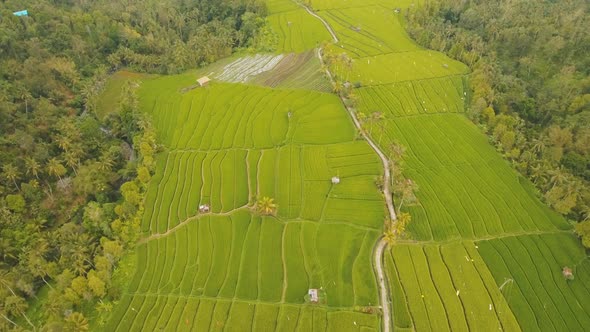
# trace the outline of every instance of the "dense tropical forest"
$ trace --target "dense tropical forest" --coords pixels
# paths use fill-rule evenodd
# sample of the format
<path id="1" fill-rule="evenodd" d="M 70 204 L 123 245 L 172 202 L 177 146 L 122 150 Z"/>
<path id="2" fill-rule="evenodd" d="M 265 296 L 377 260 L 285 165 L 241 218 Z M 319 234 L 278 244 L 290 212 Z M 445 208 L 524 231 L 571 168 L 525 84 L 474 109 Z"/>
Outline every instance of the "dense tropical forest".
<path id="1" fill-rule="evenodd" d="M 153 154 L 159 149 L 149 120 L 137 112 L 136 83 L 124 85 L 118 103 L 103 119 L 96 114 L 98 98 L 108 74 L 120 68 L 149 73 L 172 73 L 204 65 L 231 54 L 234 50 L 248 47 L 265 48 L 269 34 L 260 33 L 261 38 L 254 38 L 264 24 L 265 7 L 254 0 L 232 1 L 190 1 L 178 0 L 156 1 L 119 0 L 81 1 L 60 0 L 3 1 L 0 13 L 0 330 L 41 328 L 52 331 L 87 330 L 90 322 L 100 324 L 100 313 L 109 311 L 123 288 L 112 277 L 118 273 L 118 262 L 125 252 L 134 245 L 143 208 L 143 194 L 154 168 Z M 28 9 L 28 16 L 16 17 L 13 12 Z"/>
<path id="2" fill-rule="evenodd" d="M 469 106 L 469 115 L 488 135 L 497 148 L 523 174 L 532 180 L 549 205 L 572 220 L 582 221 L 577 228 L 579 233 L 584 235 L 585 245 L 590 246 L 590 59 L 590 19 L 588 2 L 583 0 L 561 1 L 521 0 L 505 2 L 499 1 L 478 1 L 447 0 L 443 1 L 427 1 L 425 5 L 407 12 L 408 29 L 413 38 L 425 47 L 444 52 L 450 56 L 469 65 L 473 71 L 470 82 L 473 90 Z"/>

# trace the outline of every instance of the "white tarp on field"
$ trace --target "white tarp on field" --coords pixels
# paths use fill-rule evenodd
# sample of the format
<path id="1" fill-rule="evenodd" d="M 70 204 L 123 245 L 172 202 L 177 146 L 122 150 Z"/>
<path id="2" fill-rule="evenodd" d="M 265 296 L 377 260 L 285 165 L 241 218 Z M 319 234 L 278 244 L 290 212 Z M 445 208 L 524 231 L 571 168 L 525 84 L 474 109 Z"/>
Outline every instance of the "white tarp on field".
<path id="1" fill-rule="evenodd" d="M 253 77 L 264 72 L 271 70 L 278 64 L 283 57 L 283 55 L 264 55 L 259 54 L 252 56 L 247 56 L 239 59 L 225 66 L 222 73 L 215 77 L 219 80 L 229 82 L 246 82 Z"/>

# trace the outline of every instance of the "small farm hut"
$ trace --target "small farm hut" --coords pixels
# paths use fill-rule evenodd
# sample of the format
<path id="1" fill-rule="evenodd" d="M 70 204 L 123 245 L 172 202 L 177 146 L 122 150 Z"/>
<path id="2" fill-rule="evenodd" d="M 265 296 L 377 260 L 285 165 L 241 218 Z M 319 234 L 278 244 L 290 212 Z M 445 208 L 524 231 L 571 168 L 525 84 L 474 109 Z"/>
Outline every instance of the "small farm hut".
<path id="1" fill-rule="evenodd" d="M 332 184 L 339 184 L 340 182 L 340 178 L 336 176 L 333 176 L 331 180 Z"/>
<path id="2" fill-rule="evenodd" d="M 308 292 L 308 294 L 310 298 L 310 302 L 314 303 L 318 303 L 319 301 L 318 290 L 316 289 L 309 289 Z"/>
<path id="3" fill-rule="evenodd" d="M 210 212 L 210 206 L 207 204 L 201 204 L 203 205 L 199 205 L 199 212 L 202 213 L 206 213 Z"/>
<path id="4" fill-rule="evenodd" d="M 211 81 L 210 77 L 204 76 L 198 79 L 197 78 L 197 83 L 202 87 L 208 85 Z"/>
<path id="5" fill-rule="evenodd" d="M 574 278 L 573 272 L 572 269 L 566 266 L 567 267 L 563 267 L 562 272 L 565 279 L 569 280 L 573 280 Z"/>

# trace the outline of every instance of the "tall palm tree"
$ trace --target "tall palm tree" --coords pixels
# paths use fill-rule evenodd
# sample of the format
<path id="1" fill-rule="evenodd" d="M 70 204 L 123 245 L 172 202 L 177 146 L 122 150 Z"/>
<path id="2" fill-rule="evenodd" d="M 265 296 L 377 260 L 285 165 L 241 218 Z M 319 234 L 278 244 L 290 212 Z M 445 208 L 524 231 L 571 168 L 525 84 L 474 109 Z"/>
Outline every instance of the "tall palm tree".
<path id="1" fill-rule="evenodd" d="M 64 158 L 65 164 L 73 170 L 76 175 L 77 175 L 77 168 L 79 165 L 80 159 L 79 154 L 79 150 L 73 149 L 71 149 L 64 154 Z"/>
<path id="2" fill-rule="evenodd" d="M 397 241 L 397 237 L 395 233 L 393 232 L 391 228 L 389 228 L 383 233 L 384 239 L 389 246 L 393 246 L 396 242 Z"/>
<path id="3" fill-rule="evenodd" d="M 258 213 L 265 215 L 271 215 L 275 213 L 278 206 L 275 202 L 274 204 L 274 199 L 266 196 L 264 196 L 257 201 L 256 205 L 256 209 Z"/>
<path id="4" fill-rule="evenodd" d="M 66 172 L 66 171 L 65 167 L 61 164 L 59 160 L 55 158 L 53 158 L 48 161 L 47 166 L 47 170 L 50 175 L 58 177 L 61 181 L 61 176 L 63 176 Z"/>
<path id="5" fill-rule="evenodd" d="M 72 312 L 65 320 L 69 328 L 69 330 L 78 332 L 81 331 L 88 331 L 89 327 L 89 325 L 88 321 L 84 316 L 84 315 L 78 312 Z"/>
<path id="6" fill-rule="evenodd" d="M 70 138 L 68 136 L 64 135 L 57 135 L 54 139 L 55 141 L 62 150 L 67 152 L 70 148 L 72 146 L 72 142 Z"/>
<path id="7" fill-rule="evenodd" d="M 113 158 L 108 154 L 103 154 L 99 160 L 98 163 L 99 169 L 103 171 L 109 171 L 113 168 L 114 162 Z"/>
<path id="8" fill-rule="evenodd" d="M 543 167 L 541 163 L 538 164 L 530 167 L 530 175 L 533 180 L 533 184 L 538 184 L 538 181 L 542 181 L 544 183 L 546 180 L 546 175 L 545 170 Z"/>
<path id="9" fill-rule="evenodd" d="M 16 181 L 19 177 L 19 173 L 17 167 L 12 164 L 7 164 L 3 166 L 3 173 L 4 177 L 10 181 L 12 181 L 15 186 L 18 190 L 20 190 L 16 182 Z"/>
<path id="10" fill-rule="evenodd" d="M 344 88 L 343 83 L 339 81 L 335 81 L 333 87 L 333 92 L 339 95 L 343 90 Z"/>
<path id="11" fill-rule="evenodd" d="M 562 167 L 561 166 L 558 168 L 550 170 L 547 172 L 550 176 L 550 183 L 552 186 L 552 188 L 556 186 L 557 185 L 561 185 L 567 182 L 568 178 Z"/>
<path id="12" fill-rule="evenodd" d="M 32 157 L 28 157 L 24 159 L 26 170 L 26 175 L 30 174 L 34 176 L 38 179 L 40 179 L 38 175 L 41 169 L 41 165 L 33 158 Z"/>
<path id="13" fill-rule="evenodd" d="M 546 149 L 546 144 L 545 140 L 536 138 L 532 140 L 532 145 L 531 150 L 539 155 L 543 155 Z"/>

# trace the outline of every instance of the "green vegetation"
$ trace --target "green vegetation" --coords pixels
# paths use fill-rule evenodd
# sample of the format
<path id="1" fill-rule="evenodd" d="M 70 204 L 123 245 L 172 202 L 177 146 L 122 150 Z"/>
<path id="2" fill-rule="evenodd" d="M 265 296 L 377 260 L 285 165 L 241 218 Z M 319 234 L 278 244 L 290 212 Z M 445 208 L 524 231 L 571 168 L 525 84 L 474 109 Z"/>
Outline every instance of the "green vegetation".
<path id="1" fill-rule="evenodd" d="M 544 200 L 557 211 L 574 220 L 581 221 L 588 218 L 590 199 L 589 183 L 590 179 L 590 140 L 590 109 L 588 52 L 590 23 L 588 2 L 580 0 L 567 2 L 523 1 L 504 3 L 499 1 L 467 3 L 452 1 L 431 1 L 418 10 L 411 10 L 408 18 L 410 34 L 422 45 L 441 51 L 469 65 L 473 72 L 470 83 L 473 93 L 467 104 L 469 117 L 485 131 L 496 146 L 521 174 L 529 178 L 543 195 Z"/>
<path id="2" fill-rule="evenodd" d="M 589 291 L 586 286 L 590 275 L 590 261 L 576 239 L 571 234 L 549 234 L 512 237 L 478 242 L 479 251 L 494 277 L 514 313 L 519 319 L 519 324 L 523 330 L 547 329 L 556 330 L 584 330 L 590 323 L 590 310 Z M 567 280 L 562 273 L 562 267 L 568 267 L 573 270 L 574 280 Z"/>
<path id="3" fill-rule="evenodd" d="M 275 13 L 271 10 L 268 20 L 272 29 L 278 37 L 278 43 L 276 47 L 276 51 L 281 53 L 298 52 L 302 52 L 316 47 L 325 41 L 330 39 L 330 35 L 324 27 L 321 22 L 311 16 L 303 9 L 297 6 L 293 9 L 288 11 Z"/>
<path id="4" fill-rule="evenodd" d="M 0 118 L 0 237 L 0 330 L 209 331 L 237 330 L 380 331 L 386 323 L 382 316 L 389 306 L 395 330 L 555 330 L 581 330 L 590 325 L 590 267 L 587 254 L 574 230 L 589 244 L 587 154 L 587 5 L 578 0 L 567 3 L 430 1 L 390 0 L 331 0 L 205 1 L 117 1 L 72 4 L 5 2 L 0 22 Z M 380 287 L 385 281 L 392 304 L 380 303 Z M 380 280 L 379 256 L 383 243 L 386 281 Z M 18 18 L 10 12 L 27 5 L 31 16 Z M 385 208 L 390 188 L 397 218 Z M 194 81 L 205 74 L 214 80 L 202 87 Z M 574 227 L 563 216 L 580 221 Z M 546 26 L 534 28 L 541 17 Z"/>
<path id="5" fill-rule="evenodd" d="M 381 6 L 378 5 L 374 6 L 366 6 L 343 9 L 331 9 L 320 12 L 335 31 L 340 40 L 338 44 L 343 50 L 349 54 L 359 58 L 364 57 L 395 52 L 413 51 L 421 49 L 420 47 L 407 38 L 405 31 L 401 28 L 400 15 L 391 15 L 391 10 L 386 10 Z M 374 67 L 380 67 L 376 63 Z"/>
<path id="6" fill-rule="evenodd" d="M 265 39 L 253 38 L 264 24 L 264 7 L 254 1 L 202 1 L 190 3 L 183 1 L 103 1 L 81 2 L 3 0 L 0 18 L 0 330 L 34 330 L 81 331 L 104 324 L 125 286 L 131 266 L 118 266 L 119 261 L 136 242 L 143 213 L 144 192 L 154 170 L 155 134 L 147 118 L 137 110 L 135 91 L 143 74 L 121 72 L 107 80 L 107 73 L 123 68 L 149 73 L 178 72 L 217 60 L 237 49 L 262 47 Z M 28 9 L 29 16 L 15 17 L 11 12 Z"/>
<path id="7" fill-rule="evenodd" d="M 380 327 L 377 312 L 367 314 L 356 311 L 377 305 L 377 287 L 370 260 L 372 248 L 379 235 L 384 214 L 382 201 L 374 182 L 381 172 L 377 158 L 365 142 L 354 140 L 354 128 L 338 99 L 333 95 L 303 90 L 276 90 L 262 87 L 214 82 L 209 86 L 181 93 L 183 87 L 193 84 L 195 75 L 189 74 L 144 80 L 140 90 L 140 106 L 153 118 L 160 140 L 166 148 L 157 159 L 157 171 L 148 189 L 138 255 L 138 269 L 122 302 L 116 308 L 106 330 L 121 331 L 159 328 L 170 330 L 188 323 L 192 329 L 233 328 L 247 324 L 254 326 L 314 325 L 314 329 L 364 326 L 376 330 Z M 309 288 L 323 288 L 325 302 L 318 306 L 304 303 Z M 178 301 L 187 299 L 195 306 L 182 312 L 176 308 Z M 259 206 L 270 207 L 271 216 L 256 212 Z M 199 205 L 210 205 L 211 213 L 199 213 Z M 341 183 L 333 185 L 331 179 L 335 174 L 341 178 Z M 158 319 L 149 312 L 157 312 L 166 318 Z"/>
<path id="8" fill-rule="evenodd" d="M 489 329 L 526 330 L 544 328 L 580 330 L 586 323 L 588 308 L 567 288 L 562 269 L 567 267 L 575 269 L 574 280 L 567 281 L 580 290 L 580 298 L 586 293 L 582 280 L 588 279 L 586 258 L 580 245 L 571 235 L 572 227 L 557 213 L 542 204 L 532 183 L 517 174 L 501 157 L 487 139 L 463 114 L 472 115 L 471 103 L 480 90 L 471 91 L 470 84 L 478 80 L 477 58 L 464 52 L 459 59 L 470 65 L 476 73 L 470 74 L 466 66 L 437 52 L 410 47 L 411 41 L 401 32 L 390 32 L 399 38 L 388 48 L 386 33 L 369 33 L 373 29 L 380 30 L 379 23 L 363 22 L 363 16 L 372 7 L 337 4 L 326 1 L 313 6 L 322 9 L 318 13 L 334 25 L 343 45 L 328 45 L 324 51 L 326 61 L 337 81 L 334 91 L 345 96 L 345 101 L 354 109 L 365 130 L 381 147 L 382 151 L 391 151 L 392 159 L 399 158 L 399 145 L 405 146 L 403 178 L 410 178 L 418 187 L 413 205 L 405 205 L 403 197 L 395 197 L 396 205 L 402 206 L 401 213 L 410 213 L 411 221 L 406 228 L 406 237 L 400 237 L 394 223 L 385 233 L 386 240 L 393 246 L 386 256 L 386 267 L 393 299 L 394 321 L 396 328 L 424 330 L 485 330 Z M 537 253 L 531 240 L 538 237 L 559 239 L 570 246 L 567 251 L 581 254 L 569 259 L 545 259 L 542 268 L 529 264 L 524 275 L 516 264 L 531 259 L 535 262 L 556 250 L 552 243 Z M 551 309 L 558 323 L 537 325 L 531 324 L 547 314 L 535 304 L 529 311 L 525 303 L 545 302 L 552 298 L 557 309 Z M 513 259 L 504 270 L 483 241 L 507 243 L 504 259 Z M 510 151 L 521 146 L 522 140 L 497 129 L 497 139 Z M 429 33 L 427 29 L 443 32 L 442 21 L 427 22 L 429 17 L 419 16 L 423 35 Z M 520 288 L 519 296 L 509 297 L 505 291 L 510 286 L 501 286 L 507 278 Z M 561 130 L 552 129 L 551 134 L 557 139 L 570 136 Z M 394 20 L 400 14 L 392 10 L 379 13 Z M 536 295 L 542 293 L 549 296 L 538 301 Z M 401 29 L 400 25 L 390 24 L 391 29 Z M 519 242 L 526 243 L 526 250 L 522 251 Z M 420 12 L 422 8 L 414 8 L 408 13 Z M 543 282 L 532 282 L 534 275 Z M 569 177 L 562 182 L 571 183 Z M 587 228 L 577 227 L 582 232 Z"/>

